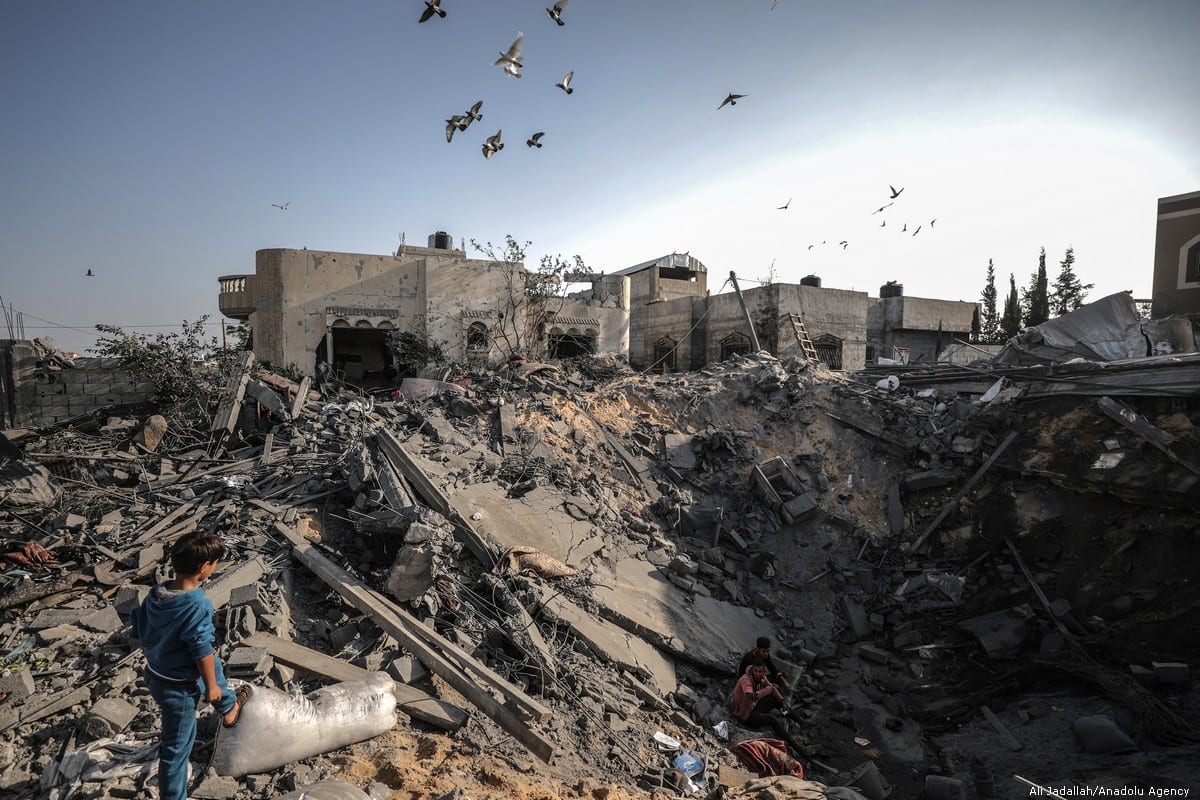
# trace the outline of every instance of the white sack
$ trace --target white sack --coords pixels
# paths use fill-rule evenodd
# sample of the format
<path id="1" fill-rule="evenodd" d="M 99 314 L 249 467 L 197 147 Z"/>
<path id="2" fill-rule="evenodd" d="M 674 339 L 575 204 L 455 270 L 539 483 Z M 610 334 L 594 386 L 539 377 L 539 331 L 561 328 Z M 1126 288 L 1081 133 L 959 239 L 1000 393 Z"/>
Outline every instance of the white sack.
<path id="1" fill-rule="evenodd" d="M 219 775 L 234 776 L 267 772 L 283 765 L 372 738 L 393 728 L 395 724 L 395 703 L 392 678 L 385 673 L 374 672 L 361 679 L 342 683 L 316 690 L 306 697 L 296 697 L 272 688 L 251 686 L 251 694 L 241 711 L 237 723 L 231 728 L 220 727 L 211 764 Z"/>

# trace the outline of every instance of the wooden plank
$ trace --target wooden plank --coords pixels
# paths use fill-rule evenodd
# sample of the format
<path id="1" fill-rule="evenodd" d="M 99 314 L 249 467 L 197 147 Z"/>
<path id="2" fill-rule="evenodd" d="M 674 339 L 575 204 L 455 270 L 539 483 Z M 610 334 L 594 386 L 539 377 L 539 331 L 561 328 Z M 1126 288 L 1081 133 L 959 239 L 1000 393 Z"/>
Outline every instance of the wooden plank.
<path id="1" fill-rule="evenodd" d="M 295 420 L 304 408 L 307 401 L 307 397 L 311 384 L 311 377 L 305 376 L 302 380 L 295 396 L 290 412 L 290 419 Z"/>
<path id="2" fill-rule="evenodd" d="M 428 635 L 438 636 L 402 609 L 371 590 L 362 582 L 324 557 L 308 542 L 291 529 L 277 523 L 274 528 L 293 545 L 293 554 L 318 577 L 358 610 L 369 616 L 385 631 L 408 649 L 432 672 L 438 675 L 534 754 L 547 763 L 552 763 L 555 753 L 554 745 L 524 723 L 518 715 L 501 704 L 491 693 L 492 688 L 504 690 L 509 702 L 521 702 L 528 709 L 541 707 L 542 713 L 535 715 L 543 718 L 549 715 L 549 709 L 526 695 L 519 689 L 467 656 L 461 668 L 451 663 L 421 637 L 414 635 L 414 629 L 421 629 Z M 496 678 L 487 686 L 482 686 L 463 672 L 470 663 L 475 674 L 491 673 Z M 463 652 L 443 639 L 445 650 Z"/>
<path id="3" fill-rule="evenodd" d="M 1149 444 L 1162 452 L 1173 462 L 1200 476 L 1200 466 L 1174 452 L 1171 446 L 1171 437 L 1128 406 L 1106 396 L 1098 399 L 1097 404 L 1102 412 Z"/>
<path id="4" fill-rule="evenodd" d="M 238 373 L 231 377 L 223 393 L 222 399 L 217 411 L 214 415 L 210 433 L 222 432 L 231 433 L 236 423 L 241 404 L 250 376 L 250 370 L 254 362 L 254 356 L 252 352 L 247 352 L 243 367 Z"/>
<path id="5" fill-rule="evenodd" d="M 275 660 L 335 681 L 349 681 L 361 678 L 368 674 L 367 670 L 291 641 L 263 632 L 257 632 L 240 641 L 247 646 L 265 649 Z M 444 730 L 457 730 L 468 720 L 468 714 L 463 709 L 427 694 L 416 688 L 400 682 L 394 682 L 393 691 L 397 701 L 397 708 L 408 716 Z"/>
<path id="6" fill-rule="evenodd" d="M 427 504 L 455 525 L 457 535 L 488 571 L 496 566 L 498 548 L 494 546 L 466 519 L 457 512 L 440 489 L 436 487 L 398 440 L 387 430 L 378 430 L 376 440 L 385 459 L 404 476 Z"/>
<path id="7" fill-rule="evenodd" d="M 386 457 L 377 464 L 377 477 L 378 483 L 385 496 L 389 507 L 394 511 L 417 506 L 416 501 Z"/>
<path id="8" fill-rule="evenodd" d="M 269 465 L 273 462 L 274 456 L 273 448 L 274 440 L 274 429 L 266 435 L 264 440 L 263 449 L 259 462 L 260 465 L 265 466 Z"/>
<path id="9" fill-rule="evenodd" d="M 1018 436 L 1017 431 L 1011 431 L 1007 436 L 963 487 L 956 494 L 947 504 L 921 535 L 908 549 L 909 553 L 917 551 L 925 541 L 937 528 L 957 505 L 961 499 L 986 473 L 999 457 Z"/>

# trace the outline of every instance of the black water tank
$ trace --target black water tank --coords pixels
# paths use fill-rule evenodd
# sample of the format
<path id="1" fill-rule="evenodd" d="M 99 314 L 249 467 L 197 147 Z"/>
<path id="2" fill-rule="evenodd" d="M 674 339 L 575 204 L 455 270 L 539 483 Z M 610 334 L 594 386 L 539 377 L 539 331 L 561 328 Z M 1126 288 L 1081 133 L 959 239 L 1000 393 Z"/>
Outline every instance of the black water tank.
<path id="1" fill-rule="evenodd" d="M 804 277 L 800 281 L 800 285 L 821 288 L 821 279 L 819 276 L 810 274 Z"/>
<path id="2" fill-rule="evenodd" d="M 445 250 L 453 250 L 453 241 L 451 236 L 445 231 L 437 231 L 429 237 L 428 244 L 430 248 Z"/>
<path id="3" fill-rule="evenodd" d="M 880 298 L 899 297 L 903 296 L 903 284 L 894 281 L 890 281 L 880 287 L 879 294 Z"/>

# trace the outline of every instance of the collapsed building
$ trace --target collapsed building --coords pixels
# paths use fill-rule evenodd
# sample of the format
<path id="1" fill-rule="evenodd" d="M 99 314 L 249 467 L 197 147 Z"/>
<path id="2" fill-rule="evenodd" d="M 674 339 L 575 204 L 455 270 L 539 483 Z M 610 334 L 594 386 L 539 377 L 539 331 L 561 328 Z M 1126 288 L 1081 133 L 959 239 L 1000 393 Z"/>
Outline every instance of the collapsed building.
<path id="1" fill-rule="evenodd" d="M 129 797 L 147 783 L 158 721 L 121 618 L 163 573 L 169 544 L 192 530 L 219 530 L 232 548 L 230 563 L 208 591 L 216 606 L 228 672 L 259 687 L 302 690 L 385 671 L 402 721 L 374 739 L 247 774 L 222 774 L 222 741 L 212 716 L 195 754 L 196 798 L 269 797 L 327 778 L 349 781 L 376 798 L 441 796 L 636 797 L 722 792 L 735 797 L 813 797 L 818 784 L 847 797 L 1026 797 L 1032 786 L 1184 790 L 1200 768 L 1193 672 L 1200 646 L 1191 618 L 1199 601 L 1191 572 L 1200 503 L 1200 355 L 1180 324 L 1127 326 L 1133 301 L 1120 294 L 1029 331 L 993 362 L 890 365 L 848 375 L 799 355 L 736 354 L 694 372 L 634 373 L 618 358 L 574 358 L 558 365 L 516 361 L 443 381 L 407 378 L 396 396 L 371 396 L 333 380 L 292 382 L 248 359 L 233 365 L 198 428 L 167 419 L 95 416 L 75 425 L 8 433 L 1 514 L 9 556 L 0 574 L 2 680 L 0 790 L 12 797 Z M 762 736 L 731 719 L 726 704 L 738 660 L 758 636 L 769 636 L 804 716 L 791 725 L 806 782 L 754 784 L 738 748 Z M 681 773 L 680 751 L 702 756 L 703 770 Z"/>

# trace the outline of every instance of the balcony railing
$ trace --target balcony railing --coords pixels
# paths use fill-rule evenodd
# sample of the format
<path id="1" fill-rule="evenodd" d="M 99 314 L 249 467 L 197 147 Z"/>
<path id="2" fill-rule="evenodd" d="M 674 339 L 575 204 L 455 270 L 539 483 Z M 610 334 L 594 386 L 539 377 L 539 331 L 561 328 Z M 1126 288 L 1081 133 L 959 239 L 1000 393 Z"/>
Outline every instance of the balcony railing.
<path id="1" fill-rule="evenodd" d="M 219 309 L 224 316 L 235 319 L 246 320 L 255 308 L 250 302 L 247 290 L 247 275 L 227 275 L 218 278 L 219 288 Z"/>

